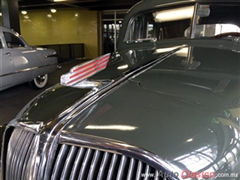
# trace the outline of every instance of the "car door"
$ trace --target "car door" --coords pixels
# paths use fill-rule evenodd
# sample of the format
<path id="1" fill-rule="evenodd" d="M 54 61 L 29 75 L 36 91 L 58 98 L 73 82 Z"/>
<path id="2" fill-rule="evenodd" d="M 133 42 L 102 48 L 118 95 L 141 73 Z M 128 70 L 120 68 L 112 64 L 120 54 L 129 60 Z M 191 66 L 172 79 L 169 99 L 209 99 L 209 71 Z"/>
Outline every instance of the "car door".
<path id="1" fill-rule="evenodd" d="M 32 79 L 33 70 L 33 66 L 32 62 L 34 62 L 33 50 L 20 38 L 16 35 L 10 32 L 3 31 L 4 39 L 5 37 L 6 45 L 5 54 L 7 54 L 11 61 L 13 66 L 12 65 L 13 72 L 12 70 L 14 81 L 14 85 L 15 85 L 33 80 Z"/>
<path id="2" fill-rule="evenodd" d="M 14 81 L 13 77 L 14 67 L 13 62 L 10 56 L 10 52 L 5 48 L 3 43 L 4 41 L 1 37 L 0 40 L 0 90 L 1 90 L 5 89 L 14 85 Z"/>

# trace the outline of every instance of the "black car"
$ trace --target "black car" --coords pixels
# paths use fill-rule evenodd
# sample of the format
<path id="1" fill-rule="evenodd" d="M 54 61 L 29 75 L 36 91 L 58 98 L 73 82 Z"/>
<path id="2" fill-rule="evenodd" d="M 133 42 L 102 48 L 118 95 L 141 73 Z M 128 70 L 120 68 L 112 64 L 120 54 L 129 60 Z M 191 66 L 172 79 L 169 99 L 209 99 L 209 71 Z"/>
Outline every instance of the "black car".
<path id="1" fill-rule="evenodd" d="M 6 126 L 3 138 L 2 157 L 2 172 L 3 180 L 126 180 L 149 179 L 153 180 L 202 179 L 239 179 L 240 173 L 240 55 L 240 1 L 166 0 L 161 1 L 153 0 L 144 0 L 133 7 L 125 17 L 118 42 L 118 52 L 112 55 L 108 54 L 72 68 L 69 73 L 62 75 L 61 83 L 50 88 L 29 102 L 10 123 Z"/>

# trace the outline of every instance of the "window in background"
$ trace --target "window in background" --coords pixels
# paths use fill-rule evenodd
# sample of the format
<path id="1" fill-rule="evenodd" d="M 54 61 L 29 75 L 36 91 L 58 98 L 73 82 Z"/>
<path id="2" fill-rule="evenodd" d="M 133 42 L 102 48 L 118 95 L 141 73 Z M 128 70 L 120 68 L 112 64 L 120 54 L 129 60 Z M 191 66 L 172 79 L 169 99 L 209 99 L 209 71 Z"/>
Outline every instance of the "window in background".
<path id="1" fill-rule="evenodd" d="M 123 19 L 125 15 L 127 12 L 127 10 L 119 10 L 115 11 L 111 10 L 113 11 L 103 11 L 102 14 L 102 18 L 103 32 L 102 36 L 103 40 L 103 54 L 105 54 L 111 52 L 116 52 L 116 44 L 119 34 L 122 24 Z"/>

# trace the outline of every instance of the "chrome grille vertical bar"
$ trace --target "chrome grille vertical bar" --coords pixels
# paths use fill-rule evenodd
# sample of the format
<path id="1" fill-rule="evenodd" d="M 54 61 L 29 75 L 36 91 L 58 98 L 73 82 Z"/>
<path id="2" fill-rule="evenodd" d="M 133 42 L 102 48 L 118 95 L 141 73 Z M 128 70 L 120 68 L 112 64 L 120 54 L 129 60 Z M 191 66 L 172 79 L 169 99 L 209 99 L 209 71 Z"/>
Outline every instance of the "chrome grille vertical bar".
<path id="1" fill-rule="evenodd" d="M 12 156 L 12 163 L 10 167 L 11 169 L 11 174 L 10 176 L 11 180 L 13 180 L 17 179 L 16 174 L 17 176 L 18 167 L 16 165 L 16 161 L 17 163 L 19 156 L 20 158 L 19 153 L 21 153 L 22 143 L 24 140 L 26 136 L 27 132 L 23 132 L 23 130 L 18 138 L 19 138 L 19 139 L 14 152 Z"/>
<path id="2" fill-rule="evenodd" d="M 84 148 L 80 148 L 78 151 L 77 155 L 75 159 L 71 173 L 70 178 L 69 180 L 76 180 L 78 176 L 79 170 L 80 172 L 81 163 L 83 160 L 86 149 Z"/>
<path id="3" fill-rule="evenodd" d="M 143 166 L 141 161 L 138 161 L 137 171 L 136 174 L 136 178 L 134 179 L 139 180 L 141 177 L 142 170 L 142 166 Z"/>
<path id="4" fill-rule="evenodd" d="M 13 175 L 12 173 L 12 180 L 17 179 L 19 178 L 17 176 L 18 168 L 21 169 L 21 167 L 17 166 L 19 162 L 19 159 L 21 156 L 23 146 L 22 146 L 26 137 L 27 132 L 22 132 L 21 137 L 20 135 L 18 143 L 16 147 L 16 151 L 15 151 L 12 159 L 13 161 L 11 167 L 11 169 L 15 171 Z"/>
<path id="5" fill-rule="evenodd" d="M 27 155 L 27 151 L 33 139 L 34 135 L 32 133 L 28 133 L 27 136 L 26 136 L 24 141 L 23 141 L 21 153 L 20 151 L 19 156 L 15 166 L 17 169 L 17 173 L 15 173 L 15 179 L 19 179 L 19 177 L 21 177 L 23 170 L 25 158 Z"/>
<path id="6" fill-rule="evenodd" d="M 61 174 L 61 178 L 59 179 L 63 180 L 65 179 L 69 179 L 69 177 L 71 170 L 74 160 L 75 157 L 77 152 L 77 147 L 73 146 L 71 146 L 70 150 L 67 156 L 67 158 L 65 162 L 64 167 Z"/>
<path id="7" fill-rule="evenodd" d="M 62 169 L 63 165 L 63 163 L 67 155 L 69 147 L 67 146 L 69 145 L 62 145 L 57 157 L 53 170 L 51 180 L 59 180 L 61 173 L 60 173 Z"/>
<path id="8" fill-rule="evenodd" d="M 132 180 L 134 176 L 134 169 L 136 162 L 135 164 L 135 159 L 133 158 L 131 158 L 130 163 L 128 170 L 127 176 L 127 180 Z"/>
<path id="9" fill-rule="evenodd" d="M 110 153 L 106 152 L 105 152 L 100 166 L 97 178 L 97 180 L 103 180 L 105 172 L 106 167 L 107 169 L 108 160 L 109 162 Z"/>
<path id="10" fill-rule="evenodd" d="M 29 156 L 30 158 L 32 148 L 30 147 L 33 147 L 34 143 L 34 138 L 32 138 L 31 144 L 29 146 L 27 152 L 26 157 L 23 164 L 23 169 L 21 177 L 21 180 L 24 180 L 28 178 L 26 178 L 27 172 L 27 168 L 29 160 Z"/>
<path id="11" fill-rule="evenodd" d="M 150 166 L 147 164 L 145 168 L 145 172 L 144 173 L 145 175 L 144 180 L 148 180 L 149 179 L 150 171 Z"/>
<path id="12" fill-rule="evenodd" d="M 15 150 L 19 140 L 18 136 L 19 137 L 21 135 L 22 131 L 18 128 L 16 128 L 13 132 L 10 138 L 8 147 L 7 151 L 6 166 L 6 178 L 7 180 L 10 179 L 12 180 L 13 170 L 11 168 L 13 161 L 13 155 L 14 155 L 16 150 Z"/>
<path id="13" fill-rule="evenodd" d="M 5 170 L 6 179 L 15 180 L 22 180 L 26 179 L 25 176 L 26 169 L 28 164 L 28 159 L 30 155 L 33 144 L 33 140 L 35 136 L 35 134 L 31 132 L 26 131 L 20 128 L 15 128 L 12 133 L 8 143 L 8 146 L 6 154 L 6 172 Z"/>
<path id="14" fill-rule="evenodd" d="M 119 164 L 118 172 L 116 180 L 122 180 L 123 179 L 124 169 L 127 161 L 127 157 L 126 156 L 122 156 L 121 159 L 120 166 Z"/>
<path id="15" fill-rule="evenodd" d="M 88 169 L 86 168 L 88 168 L 88 164 L 91 162 L 89 161 L 92 153 L 92 149 L 88 149 L 85 155 L 81 168 L 79 175 L 78 180 L 82 180 L 86 179 Z"/>
<path id="16" fill-rule="evenodd" d="M 115 168 L 118 156 L 117 154 L 113 154 L 111 161 L 111 162 L 108 173 L 107 180 L 112 180 L 113 179 L 114 169 Z"/>
<path id="17" fill-rule="evenodd" d="M 155 175 L 154 180 L 159 180 L 159 174 L 158 170 L 155 170 Z"/>
<path id="18" fill-rule="evenodd" d="M 99 160 L 100 152 L 101 151 L 96 150 L 94 154 L 94 156 L 91 163 L 89 171 L 88 178 L 86 179 L 90 180 L 95 179 L 94 176 L 94 174 L 98 173 L 95 171 L 98 171 L 96 168 L 97 165 Z"/>

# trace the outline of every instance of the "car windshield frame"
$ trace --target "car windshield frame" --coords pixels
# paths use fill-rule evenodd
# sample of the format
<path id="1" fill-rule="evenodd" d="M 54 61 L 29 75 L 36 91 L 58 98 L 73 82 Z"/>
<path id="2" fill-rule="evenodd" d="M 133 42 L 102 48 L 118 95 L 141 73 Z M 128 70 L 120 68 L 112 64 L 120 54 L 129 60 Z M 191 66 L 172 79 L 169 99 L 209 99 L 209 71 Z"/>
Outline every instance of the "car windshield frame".
<path id="1" fill-rule="evenodd" d="M 216 16 L 216 12 L 227 11 L 222 8 L 228 7 L 228 11 L 235 7 L 240 9 L 239 5 L 235 3 L 225 4 L 227 3 L 214 3 L 208 2 L 210 3 L 203 3 L 185 4 L 181 6 L 172 6 L 172 8 L 161 7 L 161 8 L 144 11 L 140 12 L 131 18 L 128 24 L 127 29 L 125 32 L 124 40 L 123 41 L 127 44 L 147 42 L 154 42 L 163 40 L 174 39 L 193 39 L 206 38 L 221 37 L 220 34 L 225 34 L 224 37 L 229 35 L 232 36 L 238 36 L 238 32 L 240 35 L 240 23 L 238 24 L 231 23 L 231 18 L 236 20 L 237 18 L 230 15 L 226 16 L 230 19 L 219 19 L 223 17 L 218 18 L 218 16 Z M 166 38 L 161 39 L 154 37 L 148 37 L 147 34 L 141 38 L 131 38 L 131 36 L 134 36 L 131 31 L 132 31 L 135 21 L 139 17 L 147 14 L 148 12 L 153 14 L 158 12 L 165 11 L 168 9 L 179 9 L 184 7 L 192 6 L 193 8 L 192 15 L 190 19 L 189 27 L 184 30 L 184 36 L 180 37 Z M 212 9 L 212 7 L 215 11 L 213 14 L 215 13 L 214 17 L 210 17 Z M 200 20 L 205 18 L 206 24 L 201 24 Z M 235 25 L 234 31 L 228 30 L 234 27 Z M 207 29 L 207 34 L 202 32 Z M 217 23 L 209 23 L 212 21 Z M 221 9 L 218 11 L 215 9 Z M 210 19 L 208 23 L 208 17 Z M 144 30 L 147 31 L 147 29 Z"/>

